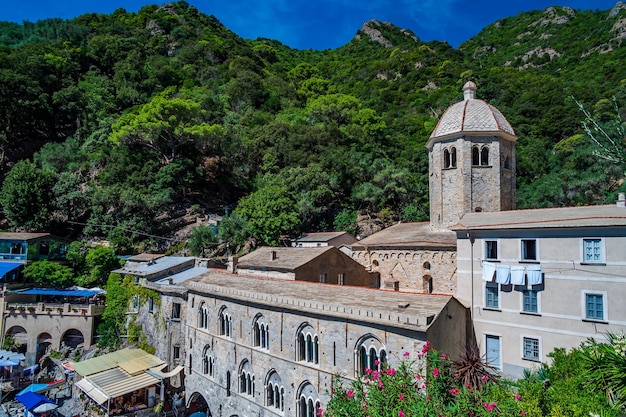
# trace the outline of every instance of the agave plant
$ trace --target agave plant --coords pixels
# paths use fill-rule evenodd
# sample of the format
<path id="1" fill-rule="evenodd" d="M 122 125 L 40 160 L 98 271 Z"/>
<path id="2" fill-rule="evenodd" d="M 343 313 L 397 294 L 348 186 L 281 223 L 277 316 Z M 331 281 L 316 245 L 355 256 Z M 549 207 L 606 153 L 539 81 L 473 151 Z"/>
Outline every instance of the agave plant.
<path id="1" fill-rule="evenodd" d="M 480 390 L 483 386 L 489 382 L 496 382 L 498 376 L 496 368 L 488 364 L 483 356 L 481 356 L 479 348 L 474 341 L 470 341 L 466 345 L 464 350 L 456 361 L 453 362 L 452 367 L 456 381 L 463 386 L 476 390 Z"/>

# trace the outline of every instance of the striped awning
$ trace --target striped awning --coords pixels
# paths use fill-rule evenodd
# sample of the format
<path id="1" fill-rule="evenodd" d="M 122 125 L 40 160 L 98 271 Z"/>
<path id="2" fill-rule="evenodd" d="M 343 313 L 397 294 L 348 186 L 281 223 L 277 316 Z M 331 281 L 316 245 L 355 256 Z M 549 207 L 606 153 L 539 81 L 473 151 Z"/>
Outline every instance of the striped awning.
<path id="1" fill-rule="evenodd" d="M 161 380 L 145 372 L 134 375 L 131 375 L 119 368 L 115 368 L 99 373 L 90 375 L 78 381 L 76 384 L 82 391 L 99 404 L 102 404 L 108 400 L 133 392 L 137 390 L 159 384 Z"/>

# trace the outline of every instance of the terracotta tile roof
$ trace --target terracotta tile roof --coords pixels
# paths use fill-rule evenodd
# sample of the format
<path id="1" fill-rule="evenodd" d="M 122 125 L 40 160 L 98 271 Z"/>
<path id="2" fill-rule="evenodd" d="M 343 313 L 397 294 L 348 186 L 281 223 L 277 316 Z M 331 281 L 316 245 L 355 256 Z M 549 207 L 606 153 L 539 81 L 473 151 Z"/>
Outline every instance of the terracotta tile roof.
<path id="1" fill-rule="evenodd" d="M 297 242 L 327 242 L 340 236 L 344 235 L 348 235 L 348 233 L 344 231 L 337 232 L 322 232 L 306 233 L 294 240 Z"/>
<path id="2" fill-rule="evenodd" d="M 302 266 L 326 252 L 337 249 L 331 246 L 325 246 L 323 247 L 297 248 L 298 247 L 261 247 L 237 260 L 238 269 L 242 270 L 246 268 L 257 269 L 261 269 L 265 268 L 270 270 L 292 271 Z M 274 257 L 272 259 L 272 253 L 274 253 Z"/>

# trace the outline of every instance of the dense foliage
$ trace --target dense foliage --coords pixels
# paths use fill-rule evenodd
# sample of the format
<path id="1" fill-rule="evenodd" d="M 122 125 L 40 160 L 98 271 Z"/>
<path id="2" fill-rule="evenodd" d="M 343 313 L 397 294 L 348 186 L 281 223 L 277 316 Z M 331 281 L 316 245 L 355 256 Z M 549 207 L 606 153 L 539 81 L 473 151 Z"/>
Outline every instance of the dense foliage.
<path id="1" fill-rule="evenodd" d="M 624 157 L 614 164 L 598 164 L 598 144 L 580 122 L 592 118 L 602 126 L 620 119 L 626 99 L 626 49 L 618 38 L 626 11 L 576 11 L 558 7 L 521 14 L 491 24 L 457 50 L 442 42 L 421 42 L 412 32 L 372 20 L 348 44 L 332 51 L 295 50 L 269 39 L 243 40 L 218 21 L 181 1 L 160 6 L 144 6 L 138 13 L 88 14 L 69 20 L 51 19 L 19 25 L 0 21 L 0 153 L 4 182 L 0 198 L 9 227 L 24 230 L 48 230 L 64 235 L 108 238 L 117 252 L 131 250 L 142 240 L 142 249 L 164 249 L 171 241 L 157 238 L 174 232 L 177 218 L 194 205 L 209 213 L 233 213 L 226 232 L 232 248 L 251 236 L 257 244 L 275 244 L 286 235 L 342 227 L 355 232 L 355 213 L 384 213 L 389 220 L 424 221 L 428 212 L 428 156 L 424 146 L 438 119 L 449 105 L 461 99 L 460 87 L 470 78 L 478 84 L 478 96 L 497 106 L 507 117 L 517 132 L 518 207 L 537 207 L 613 202 L 616 192 L 626 190 Z"/>
<path id="2" fill-rule="evenodd" d="M 462 358 L 454 362 L 447 356 L 434 349 L 427 343 L 417 355 L 406 352 L 396 368 L 381 363 L 381 370 L 366 369 L 366 373 L 346 387 L 344 379 L 338 376 L 333 381 L 330 402 L 325 410 L 319 410 L 317 414 L 329 417 L 350 416 L 412 417 L 423 416 L 471 416 L 584 417 L 592 415 L 619 416 L 624 409 L 624 396 L 626 384 L 624 361 L 625 337 L 621 335 L 610 335 L 606 344 L 590 340 L 569 352 L 559 348 L 550 354 L 551 364 L 543 364 L 539 369 L 527 372 L 524 379 L 514 382 L 497 378 L 486 363 L 476 361 L 471 347 Z"/>

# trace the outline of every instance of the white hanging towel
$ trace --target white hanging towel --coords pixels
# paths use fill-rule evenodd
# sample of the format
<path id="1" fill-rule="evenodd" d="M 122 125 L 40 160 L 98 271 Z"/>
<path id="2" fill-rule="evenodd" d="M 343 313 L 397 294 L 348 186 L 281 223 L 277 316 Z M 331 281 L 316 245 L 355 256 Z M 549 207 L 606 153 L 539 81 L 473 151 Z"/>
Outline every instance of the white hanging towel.
<path id="1" fill-rule="evenodd" d="M 514 285 L 524 285 L 525 283 L 525 267 L 520 265 L 515 265 L 511 266 L 511 284 Z"/>
<path id="2" fill-rule="evenodd" d="M 529 265 L 527 266 L 526 267 L 526 273 L 528 280 L 528 284 L 529 286 L 542 284 L 542 274 L 541 265 Z"/>
<path id="3" fill-rule="evenodd" d="M 497 265 L 496 268 L 496 282 L 500 284 L 508 285 L 510 282 L 510 266 L 508 265 Z"/>
<path id="4" fill-rule="evenodd" d="M 487 262 L 483 262 L 483 280 L 488 281 L 492 281 L 494 275 L 496 271 L 496 265 L 492 263 Z"/>

